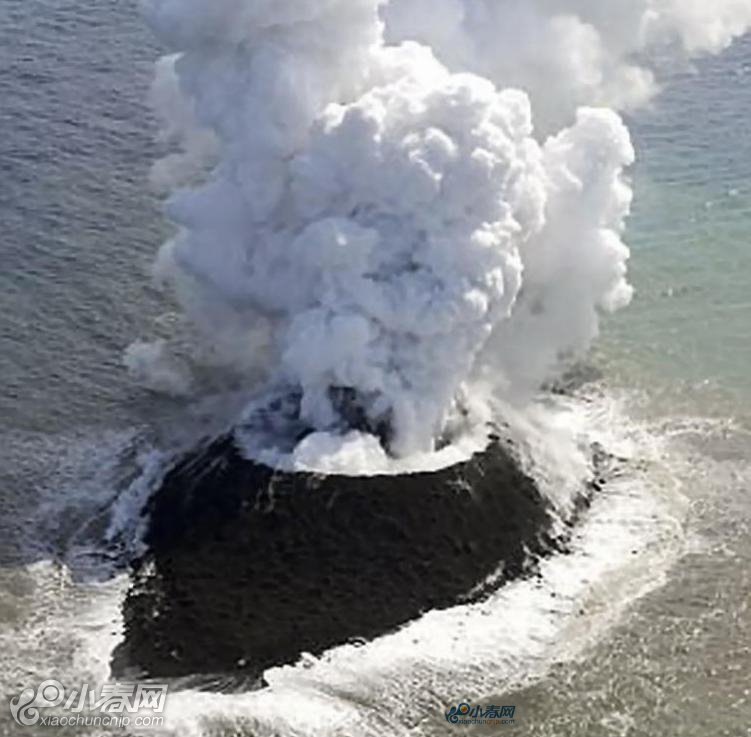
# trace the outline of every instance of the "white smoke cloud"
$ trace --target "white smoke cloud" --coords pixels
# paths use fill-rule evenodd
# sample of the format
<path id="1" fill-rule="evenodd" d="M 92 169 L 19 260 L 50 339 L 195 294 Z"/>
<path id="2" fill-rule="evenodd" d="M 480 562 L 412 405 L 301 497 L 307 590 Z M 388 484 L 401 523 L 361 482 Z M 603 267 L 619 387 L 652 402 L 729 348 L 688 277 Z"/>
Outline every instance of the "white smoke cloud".
<path id="1" fill-rule="evenodd" d="M 176 67 L 180 55 L 168 55 L 157 61 L 150 98 L 151 104 L 161 124 L 160 141 L 177 149 L 157 162 L 152 168 L 151 183 L 156 192 L 167 194 L 177 183 L 186 183 L 203 175 L 216 161 L 218 153 L 218 144 L 212 131 L 200 125 L 196 117 L 195 107 L 191 99 L 182 93 Z"/>
<path id="2" fill-rule="evenodd" d="M 717 51 L 751 22 L 747 3 L 721 2 L 711 11 L 693 2 L 507 0 L 293 0 L 151 0 L 144 5 L 151 24 L 174 53 L 160 64 L 154 95 L 170 136 L 181 140 L 184 153 L 159 167 L 157 181 L 178 186 L 216 162 L 202 184 L 176 190 L 166 209 L 180 231 L 159 256 L 159 274 L 173 284 L 188 320 L 213 348 L 214 360 L 239 365 L 301 390 L 304 419 L 318 431 L 347 432 L 331 388 L 349 388 L 372 425 L 388 420 L 394 432 L 392 449 L 401 456 L 429 451 L 455 414 L 459 400 L 480 383 L 511 395 L 534 389 L 556 369 L 562 355 L 586 349 L 597 332 L 598 312 L 627 305 L 631 294 L 625 279 L 628 250 L 621 239 L 632 196 L 622 174 L 635 157 L 627 131 L 616 113 L 590 105 L 630 108 L 647 100 L 654 88 L 653 75 L 633 59 L 656 45 L 678 44 L 687 52 Z M 129 354 L 141 375 L 147 373 L 148 349 Z M 533 110 L 555 134 L 546 140 L 533 129 Z"/>
<path id="3" fill-rule="evenodd" d="M 477 366 L 478 372 L 490 385 L 499 385 L 508 398 L 523 399 L 539 388 L 540 383 L 566 366 L 560 360 L 585 353 L 597 335 L 601 311 L 611 312 L 626 306 L 631 300 L 632 290 L 626 281 L 626 266 L 630 253 L 621 238 L 632 200 L 632 192 L 622 175 L 623 169 L 634 161 L 635 156 L 627 129 L 615 113 L 605 109 L 581 108 L 575 125 L 548 139 L 543 149 L 547 188 L 546 222 L 544 227 L 521 251 L 524 268 L 524 289 L 514 309 L 512 319 L 498 322 Z"/>
<path id="4" fill-rule="evenodd" d="M 130 373 L 145 386 L 153 391 L 177 397 L 188 395 L 191 388 L 191 377 L 187 367 L 179 363 L 175 356 L 171 354 L 165 341 L 161 340 L 149 343 L 137 342 L 128 347 L 124 356 L 124 362 Z"/>
<path id="5" fill-rule="evenodd" d="M 571 121 L 579 106 L 606 106 L 622 111 L 642 107 L 658 90 L 658 76 L 655 72 L 656 57 L 668 50 L 674 58 L 721 51 L 751 26 L 751 4 L 746 0 L 514 0 L 391 0 L 383 7 L 389 41 L 417 40 L 431 46 L 439 58 L 453 70 L 467 70 L 489 78 L 499 85 L 524 88 L 532 98 L 538 128 L 551 133 Z"/>

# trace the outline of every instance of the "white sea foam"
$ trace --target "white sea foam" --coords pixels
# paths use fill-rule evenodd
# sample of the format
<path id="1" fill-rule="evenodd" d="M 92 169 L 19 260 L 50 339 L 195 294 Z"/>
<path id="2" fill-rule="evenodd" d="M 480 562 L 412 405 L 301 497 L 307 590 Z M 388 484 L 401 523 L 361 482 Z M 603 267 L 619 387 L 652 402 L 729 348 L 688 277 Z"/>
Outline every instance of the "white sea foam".
<path id="1" fill-rule="evenodd" d="M 319 658 L 304 654 L 296 665 L 268 670 L 264 676 L 269 686 L 254 693 L 223 695 L 186 691 L 171 696 L 167 717 L 169 734 L 206 735 L 217 729 L 246 729 L 249 733 L 291 735 L 302 737 L 399 736 L 443 733 L 444 715 L 450 705 L 466 700 L 476 703 L 518 689 L 545 676 L 552 663 L 581 656 L 633 601 L 661 584 L 667 571 L 686 547 L 684 522 L 688 506 L 680 488 L 689 459 L 674 456 L 667 442 L 654 436 L 650 428 L 629 422 L 617 403 L 606 397 L 593 397 L 586 401 L 560 400 L 555 408 L 549 405 L 544 414 L 558 417 L 559 424 L 588 428 L 587 443 L 601 443 L 619 456 L 618 466 L 574 537 L 572 553 L 543 561 L 540 577 L 508 584 L 485 602 L 430 612 L 396 632 L 365 644 L 353 644 L 333 649 Z M 539 470 L 555 475 L 554 467 Z"/>
<path id="2" fill-rule="evenodd" d="M 0 634 L 0 687 L 9 695 L 53 677 L 72 686 L 86 682 L 108 680 L 110 654 L 122 635 L 120 608 L 129 584 L 128 575 L 113 576 L 121 561 L 112 560 L 112 550 L 102 549 L 102 533 L 112 505 L 123 488 L 127 491 L 117 504 L 115 522 L 134 526 L 141 510 L 134 500 L 136 490 L 144 490 L 156 468 L 147 440 L 136 430 L 60 435 L 6 433 L 0 436 L 0 462 L 15 481 L 3 512 L 4 549 L 0 578 L 3 590 L 2 630 Z M 140 457 L 139 469 L 134 479 L 131 459 Z"/>
<path id="3" fill-rule="evenodd" d="M 397 736 L 442 733 L 443 715 L 450 704 L 467 699 L 477 703 L 545 677 L 551 664 L 580 656 L 618 619 L 633 601 L 660 584 L 671 565 L 691 541 L 684 533 L 687 504 L 680 485 L 686 480 L 700 484 L 705 495 L 709 483 L 726 484 L 728 475 L 740 474 L 738 456 L 719 461 L 683 452 L 675 442 L 688 435 L 727 445 L 735 430 L 725 424 L 693 418 L 660 419 L 656 424 L 640 425 L 624 413 L 620 403 L 594 389 L 587 397 L 549 399 L 517 420 L 510 411 L 512 427 L 531 458 L 542 452 L 533 470 L 541 486 L 555 489 L 568 472 L 559 463 L 576 455 L 575 449 L 598 443 L 618 457 L 607 483 L 575 534 L 572 553 L 542 562 L 541 577 L 512 583 L 482 603 L 431 612 L 394 633 L 367 644 L 338 647 L 319 658 L 304 655 L 296 665 L 267 671 L 268 688 L 254 693 L 226 695 L 174 690 L 169 699 L 165 735 L 211 735 L 220 728 L 301 737 Z M 103 583 L 73 583 L 69 571 L 55 563 L 39 562 L 17 573 L 18 581 L 8 585 L 18 614 L 0 638 L 6 648 L 4 682 L 9 692 L 52 674 L 67 683 L 84 680 L 96 683 L 107 680 L 109 655 L 122 634 L 120 607 L 128 582 L 122 576 Z M 125 495 L 121 506 L 125 519 L 135 490 L 142 487 L 156 467 L 146 462 L 143 475 Z M 113 438 L 112 448 L 118 452 L 128 438 Z M 35 672 L 18 669 L 31 661 Z M 50 508 L 47 513 L 58 517 L 61 511 Z"/>
<path id="4" fill-rule="evenodd" d="M 663 443 L 597 403 L 554 410 L 525 402 L 565 355 L 583 350 L 596 334 L 598 312 L 627 303 L 626 250 L 620 238 L 631 195 L 622 174 L 633 155 L 628 135 L 614 110 L 642 105 L 657 89 L 648 54 L 672 47 L 682 55 L 718 51 L 750 26 L 751 6 L 744 0 L 698 3 L 685 0 L 498 0 L 394 0 L 382 6 L 374 0 L 150 0 L 147 16 L 174 53 L 162 61 L 153 96 L 170 138 L 184 148 L 154 170 L 159 188 L 178 187 L 167 208 L 180 232 L 161 252 L 157 270 L 173 287 L 203 345 L 198 360 L 270 376 L 303 390 L 306 419 L 319 431 L 292 452 L 301 467 L 367 472 L 390 460 L 367 434 L 341 432 L 326 390 L 333 385 L 355 388 L 372 422 L 392 414 L 399 454 L 426 466 L 456 407 L 470 407 L 479 427 L 499 407 L 534 463 L 534 474 L 552 497 L 583 472 L 584 447 L 596 440 L 630 460 L 601 495 L 576 537 L 573 554 L 545 561 L 542 580 L 517 581 L 483 603 L 433 613 L 365 646 L 347 646 L 265 674 L 270 688 L 240 697 L 187 693 L 170 697 L 169 726 L 177 734 L 205 734 L 212 723 L 246 724 L 262 735 L 418 735 L 440 721 L 447 704 L 508 690 L 543 675 L 553 659 L 573 657 L 635 597 L 652 587 L 683 548 L 683 502 L 673 483 L 683 475 Z M 35 549 L 32 563 L 8 586 L 9 623 L 2 634 L 5 691 L 32 677 L 103 678 L 120 627 L 118 611 L 127 581 L 82 585 Z M 164 344 L 130 351 L 130 367 L 155 389 L 188 393 L 192 379 Z M 62 509 L 111 503 L 94 474 L 77 492 L 42 496 L 33 532 L 52 527 Z M 158 474 L 159 458 L 146 454 L 145 470 L 116 509 L 121 530 Z"/>

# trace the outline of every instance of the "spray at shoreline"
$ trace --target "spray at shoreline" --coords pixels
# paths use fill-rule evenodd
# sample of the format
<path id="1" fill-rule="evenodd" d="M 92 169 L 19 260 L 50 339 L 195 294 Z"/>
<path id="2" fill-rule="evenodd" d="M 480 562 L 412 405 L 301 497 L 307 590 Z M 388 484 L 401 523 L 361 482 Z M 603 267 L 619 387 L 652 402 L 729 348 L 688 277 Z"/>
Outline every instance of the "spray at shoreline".
<path id="1" fill-rule="evenodd" d="M 643 105 L 657 89 L 654 74 L 637 56 L 664 49 L 686 54 L 718 51 L 751 25 L 751 7 L 729 0 L 704 11 L 678 0 L 611 3 L 495 0 L 223 0 L 216 2 L 153 0 L 144 4 L 149 23 L 174 53 L 160 62 L 153 97 L 169 138 L 182 147 L 154 169 L 159 187 L 174 190 L 166 209 L 179 232 L 160 252 L 156 273 L 174 289 L 201 350 L 192 357 L 299 390 L 302 418 L 331 445 L 352 430 L 352 404 L 366 431 L 387 424 L 390 450 L 401 457 L 430 451 L 460 414 L 483 415 L 487 396 L 527 397 L 559 369 L 563 358 L 585 351 L 597 335 L 598 313 L 626 306 L 632 297 L 625 275 L 629 253 L 621 238 L 632 195 L 623 171 L 635 160 L 629 134 L 615 110 Z M 137 344 L 125 358 L 136 375 L 157 387 L 186 391 L 191 378 L 165 345 Z M 348 409 L 337 398 L 346 393 Z"/>

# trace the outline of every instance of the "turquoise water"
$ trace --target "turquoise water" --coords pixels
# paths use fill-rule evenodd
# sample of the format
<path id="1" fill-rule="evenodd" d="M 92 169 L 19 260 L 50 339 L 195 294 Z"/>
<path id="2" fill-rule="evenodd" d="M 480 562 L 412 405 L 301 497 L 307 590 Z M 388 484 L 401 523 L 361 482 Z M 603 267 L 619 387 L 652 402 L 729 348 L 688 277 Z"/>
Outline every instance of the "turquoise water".
<path id="1" fill-rule="evenodd" d="M 702 60 L 694 70 L 675 74 L 652 108 L 630 121 L 640 159 L 633 173 L 637 196 L 627 238 L 633 250 L 630 277 L 637 291 L 632 307 L 605 320 L 595 356 L 611 389 L 624 391 L 632 417 L 648 421 L 655 438 L 673 439 L 661 453 L 689 504 L 689 513 L 682 526 L 687 548 L 660 587 L 634 605 L 613 632 L 575 663 L 559 663 L 545 681 L 510 695 L 528 717 L 521 733 L 542 737 L 743 737 L 751 734 L 751 495 L 751 191 L 751 39 L 745 38 L 720 58 Z"/>
<path id="2" fill-rule="evenodd" d="M 636 198 L 627 238 L 632 248 L 631 279 L 638 292 L 631 308 L 604 322 L 600 351 L 607 364 L 609 380 L 628 386 L 644 387 L 653 394 L 656 412 L 697 412 L 719 417 L 730 415 L 747 417 L 751 404 L 751 127 L 751 39 L 746 38 L 721 57 L 702 60 L 693 71 L 673 75 L 651 109 L 640 114 L 631 122 L 640 160 L 633 174 Z"/>
<path id="3" fill-rule="evenodd" d="M 627 236 L 633 250 L 631 276 L 637 295 L 631 308 L 606 319 L 593 359 L 603 370 L 605 387 L 635 397 L 633 414 L 656 422 L 659 434 L 681 435 L 680 467 L 691 512 L 685 525 L 688 537 L 699 541 L 670 574 L 667 584 L 640 602 L 581 662 L 560 665 L 542 683 L 509 696 L 519 706 L 519 734 L 556 737 L 606 736 L 735 737 L 751 734 L 751 505 L 749 501 L 751 442 L 742 428 L 751 428 L 751 78 L 751 39 L 745 39 L 719 58 L 702 60 L 693 71 L 666 72 L 666 90 L 649 109 L 630 120 L 640 160 L 632 173 L 637 197 Z M 177 408 L 131 384 L 121 364 L 122 349 L 136 338 L 159 333 L 151 318 L 170 308 L 149 284 L 149 266 L 165 232 L 158 202 L 145 186 L 149 166 L 156 156 L 155 127 L 145 104 L 153 60 L 158 53 L 131 3 L 103 3 L 92 0 L 3 0 L 0 10 L 0 413 L 3 512 L 0 522 L 0 637 L 7 631 L 12 644 L 0 656 L 3 688 L 14 694 L 22 677 L 65 661 L 67 649 L 53 650 L 71 634 L 55 612 L 85 600 L 86 594 L 58 580 L 58 571 L 27 574 L 16 559 L 20 541 L 48 533 L 25 525 L 41 502 L 59 491 L 49 480 L 63 468 L 69 489 L 93 488 L 118 452 L 98 454 L 116 431 L 150 424 Z M 47 632 L 40 644 L 24 628 L 28 612 Z M 83 439 L 79 455 L 71 461 L 67 448 Z M 700 418 L 721 419 L 718 427 Z"/>
<path id="4" fill-rule="evenodd" d="M 162 299 L 150 288 L 148 272 L 154 252 L 166 232 L 159 204 L 145 186 L 149 166 L 159 152 L 153 142 L 156 129 L 146 105 L 152 62 L 159 53 L 133 7 L 128 4 L 33 0 L 5 0 L 0 27 L 0 167 L 0 209 L 3 221 L 0 280 L 0 410 L 7 428 L 61 430 L 82 424 L 126 425 L 152 401 L 129 383 L 121 366 L 122 347 L 138 337 L 155 333 L 151 318 L 166 309 Z M 667 74 L 665 90 L 652 107 L 630 121 L 640 159 L 633 172 L 637 198 L 627 237 L 633 249 L 630 276 L 638 291 L 632 307 L 605 321 L 598 353 L 611 383 L 646 388 L 654 397 L 656 411 L 697 411 L 718 416 L 741 412 L 751 396 L 751 298 L 748 291 L 751 280 L 751 130 L 751 40 L 745 39 L 722 56 L 698 62 L 694 71 Z"/>

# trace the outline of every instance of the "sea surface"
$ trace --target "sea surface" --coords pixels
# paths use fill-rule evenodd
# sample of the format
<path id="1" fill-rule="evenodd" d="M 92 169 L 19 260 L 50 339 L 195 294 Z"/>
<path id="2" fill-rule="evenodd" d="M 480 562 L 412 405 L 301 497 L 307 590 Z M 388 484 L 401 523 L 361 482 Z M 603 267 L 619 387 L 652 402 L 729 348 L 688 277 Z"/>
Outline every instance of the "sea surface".
<path id="1" fill-rule="evenodd" d="M 580 557 L 550 563 L 550 591 L 511 589 L 496 603 L 510 614 L 493 631 L 480 629 L 503 609 L 467 612 L 461 627 L 476 628 L 463 653 L 447 654 L 441 667 L 415 646 L 411 664 L 379 666 L 387 645 L 356 657 L 346 652 L 310 675 L 319 685 L 352 669 L 362 684 L 374 684 L 376 670 L 406 679 L 372 691 L 369 708 L 378 712 L 383 736 L 398 722 L 409 735 L 452 735 L 443 715 L 452 698 L 517 705 L 515 725 L 489 731 L 537 737 L 742 737 L 751 735 L 751 132 L 751 38 L 745 38 L 721 56 L 665 72 L 665 90 L 652 106 L 629 120 L 640 159 L 632 175 L 637 195 L 628 233 L 636 297 L 630 309 L 606 319 L 591 362 L 603 375 L 583 412 L 642 458 L 640 469 L 601 512 L 603 522 L 582 531 Z M 153 61 L 160 53 L 131 2 L 80 0 L 0 0 L 0 518 L 0 695 L 8 698 L 48 677 L 73 679 L 100 666 L 116 636 L 117 581 L 95 582 L 83 543 L 92 508 L 106 508 L 116 491 L 148 464 L 150 443 L 187 410 L 178 402 L 154 396 L 130 382 L 122 364 L 122 350 L 136 338 L 161 335 L 174 307 L 151 286 L 149 271 L 156 249 L 167 233 L 158 198 L 147 187 L 149 167 L 160 152 L 154 123 L 146 102 Z M 180 733 L 286 735 L 302 725 L 261 700 L 212 700 L 184 702 Z M 277 683 L 287 709 L 298 711 L 311 682 L 281 673 Z M 0 706 L 0 734 L 36 734 L 12 723 L 4 699 Z M 426 637 L 451 625 L 435 616 L 424 627 Z M 617 529 L 633 527 L 621 548 L 609 547 Z M 493 672 L 493 648 L 504 668 Z"/>

